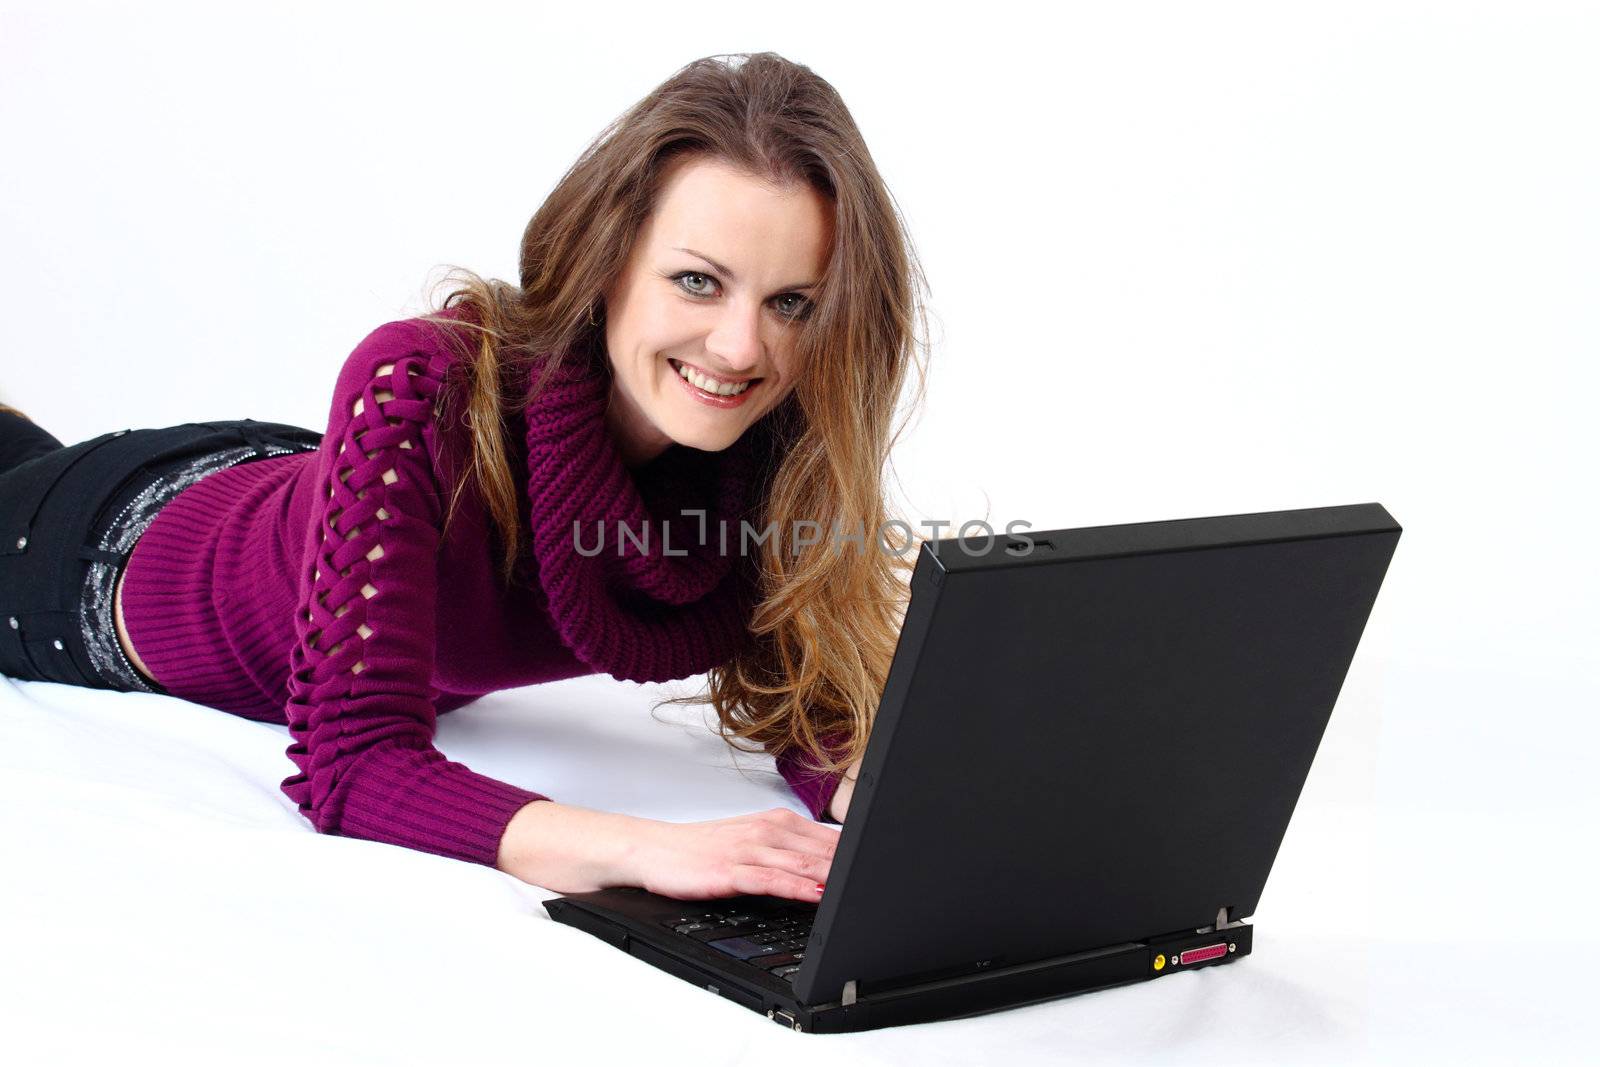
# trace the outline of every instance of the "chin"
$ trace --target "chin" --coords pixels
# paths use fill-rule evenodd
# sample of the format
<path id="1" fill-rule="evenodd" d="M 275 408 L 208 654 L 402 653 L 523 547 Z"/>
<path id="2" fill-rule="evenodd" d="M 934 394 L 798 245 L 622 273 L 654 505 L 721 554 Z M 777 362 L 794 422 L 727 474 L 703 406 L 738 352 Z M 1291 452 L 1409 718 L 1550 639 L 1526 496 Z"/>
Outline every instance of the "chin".
<path id="1" fill-rule="evenodd" d="M 719 452 L 725 450 L 738 440 L 738 434 L 730 437 L 726 432 L 716 433 L 703 432 L 690 432 L 672 435 L 675 442 L 686 447 L 708 452 Z"/>

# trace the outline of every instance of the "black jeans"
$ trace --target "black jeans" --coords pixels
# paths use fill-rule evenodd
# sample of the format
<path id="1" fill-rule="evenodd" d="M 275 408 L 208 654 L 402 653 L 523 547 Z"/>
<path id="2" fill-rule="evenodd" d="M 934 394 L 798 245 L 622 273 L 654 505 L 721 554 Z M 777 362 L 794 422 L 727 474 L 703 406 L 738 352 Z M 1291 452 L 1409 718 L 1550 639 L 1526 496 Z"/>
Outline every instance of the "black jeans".
<path id="1" fill-rule="evenodd" d="M 30 420 L 0 410 L 0 672 L 15 678 L 125 691 L 166 692 L 132 667 L 116 636 L 112 597 L 117 579 L 136 542 L 164 504 L 206 474 L 239 463 L 318 448 L 323 435 L 305 428 L 246 419 L 110 432 L 68 447 Z"/>

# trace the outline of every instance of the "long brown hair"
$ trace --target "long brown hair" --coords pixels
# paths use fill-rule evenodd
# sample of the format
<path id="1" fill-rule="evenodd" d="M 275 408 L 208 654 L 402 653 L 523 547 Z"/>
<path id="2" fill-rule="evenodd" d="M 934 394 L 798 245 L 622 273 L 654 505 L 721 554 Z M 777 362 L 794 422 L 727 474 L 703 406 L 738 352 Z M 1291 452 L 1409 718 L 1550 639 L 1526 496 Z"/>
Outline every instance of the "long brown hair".
<path id="1" fill-rule="evenodd" d="M 468 429 L 473 450 L 451 500 L 450 516 L 467 477 L 474 477 L 502 546 L 502 580 L 510 584 L 523 539 L 518 512 L 519 484 L 508 455 L 503 414 L 527 403 L 562 360 L 585 359 L 605 365 L 603 295 L 628 261 L 632 243 L 655 203 L 666 164 L 686 154 L 704 156 L 781 185 L 808 183 L 833 203 L 834 246 L 810 316 L 800 329 L 797 357 L 802 372 L 791 395 L 763 418 L 776 442 L 765 478 L 761 525 L 779 532 L 760 546 L 760 599 L 749 625 L 751 640 L 731 661 L 708 672 L 708 692 L 660 702 L 713 705 L 727 744 L 743 739 L 776 756 L 797 747 L 822 771 L 837 772 L 862 755 L 903 620 L 909 576 L 920 540 L 905 522 L 887 526 L 884 473 L 904 424 L 895 425 L 896 405 L 911 369 L 918 383 L 906 415 L 920 405 L 926 380 L 927 322 L 921 295 L 926 283 L 900 215 L 840 94 L 810 68 L 769 53 L 699 58 L 681 69 L 604 129 L 560 180 L 525 228 L 520 250 L 520 287 L 462 270 L 443 308 L 466 305 L 471 315 L 428 320 L 477 333 L 476 347 L 464 346 L 460 381 L 446 382 L 446 408 Z M 806 519 L 823 532 L 820 543 L 795 552 L 787 534 Z M 835 531 L 864 533 L 865 550 L 832 542 Z"/>

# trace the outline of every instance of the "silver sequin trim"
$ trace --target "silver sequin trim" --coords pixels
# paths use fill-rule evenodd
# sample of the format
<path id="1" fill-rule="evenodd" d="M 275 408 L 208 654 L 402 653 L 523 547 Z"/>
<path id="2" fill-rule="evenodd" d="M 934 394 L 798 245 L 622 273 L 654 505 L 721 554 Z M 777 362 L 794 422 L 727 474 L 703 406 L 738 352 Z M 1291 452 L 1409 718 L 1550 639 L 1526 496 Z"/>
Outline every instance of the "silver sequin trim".
<path id="1" fill-rule="evenodd" d="M 242 446 L 200 456 L 163 474 L 132 499 L 105 527 L 95 547 L 121 555 L 129 552 L 155 518 L 160 509 L 182 491 L 205 476 L 247 460 L 294 453 L 295 449 L 267 446 L 267 457 L 250 447 Z M 135 668 L 123 650 L 116 634 L 114 594 L 119 569 L 112 564 L 90 561 L 85 574 L 80 621 L 84 643 L 93 666 L 104 680 L 128 690 L 157 692 Z M 300 451 L 315 451 L 314 445 Z"/>

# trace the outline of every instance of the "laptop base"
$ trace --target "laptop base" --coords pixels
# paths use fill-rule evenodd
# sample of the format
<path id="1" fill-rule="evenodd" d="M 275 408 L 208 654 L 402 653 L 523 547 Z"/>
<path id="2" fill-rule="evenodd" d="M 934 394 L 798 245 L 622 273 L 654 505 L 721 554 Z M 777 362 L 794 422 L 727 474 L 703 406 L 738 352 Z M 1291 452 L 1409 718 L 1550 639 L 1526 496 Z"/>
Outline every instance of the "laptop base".
<path id="1" fill-rule="evenodd" d="M 588 899 L 554 898 L 543 903 L 552 919 L 588 932 L 653 966 L 742 1005 L 798 1032 L 842 1033 L 983 1014 L 1235 961 L 1252 952 L 1253 926 L 1238 921 L 1217 930 L 1186 931 L 1113 946 L 925 982 L 878 983 L 840 991 L 839 998 L 826 1003 L 802 1004 L 780 983 L 759 974 L 747 975 L 706 967 L 704 958 L 691 958 L 700 945 L 689 946 L 669 931 L 659 931 L 627 914 L 598 905 L 595 894 L 583 894 Z"/>

